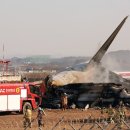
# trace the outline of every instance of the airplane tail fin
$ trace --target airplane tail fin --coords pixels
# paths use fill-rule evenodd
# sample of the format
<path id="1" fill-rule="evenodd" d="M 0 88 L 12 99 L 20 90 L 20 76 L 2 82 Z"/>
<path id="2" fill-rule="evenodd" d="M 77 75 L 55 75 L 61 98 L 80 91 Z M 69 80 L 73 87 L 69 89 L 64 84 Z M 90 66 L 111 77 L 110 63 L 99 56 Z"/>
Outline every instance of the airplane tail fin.
<path id="1" fill-rule="evenodd" d="M 110 36 L 105 42 L 102 46 L 92 58 L 89 62 L 88 64 L 90 64 L 94 62 L 96 63 L 100 63 L 101 60 L 104 55 L 113 41 L 120 30 L 128 17 L 129 16 L 126 16 L 114 31 Z"/>

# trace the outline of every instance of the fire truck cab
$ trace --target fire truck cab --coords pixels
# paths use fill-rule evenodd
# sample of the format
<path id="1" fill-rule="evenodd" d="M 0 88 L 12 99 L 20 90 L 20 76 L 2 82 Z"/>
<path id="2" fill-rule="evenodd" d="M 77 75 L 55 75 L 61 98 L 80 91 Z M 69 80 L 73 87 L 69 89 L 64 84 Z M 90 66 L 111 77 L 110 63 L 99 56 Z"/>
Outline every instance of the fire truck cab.
<path id="1" fill-rule="evenodd" d="M 42 100 L 40 88 L 37 84 L 33 83 L 23 82 L 21 83 L 0 83 L 0 112 L 9 111 L 16 111 L 23 112 L 24 114 L 26 107 L 27 106 L 28 106 L 32 109 L 36 109 L 41 103 Z"/>

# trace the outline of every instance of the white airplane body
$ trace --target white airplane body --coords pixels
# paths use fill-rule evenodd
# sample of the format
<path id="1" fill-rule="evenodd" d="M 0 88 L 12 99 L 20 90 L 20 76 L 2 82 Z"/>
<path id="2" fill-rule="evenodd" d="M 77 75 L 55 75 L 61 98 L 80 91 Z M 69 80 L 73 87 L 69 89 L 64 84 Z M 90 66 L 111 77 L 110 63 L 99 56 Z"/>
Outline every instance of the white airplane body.
<path id="1" fill-rule="evenodd" d="M 53 75 L 51 79 L 49 79 L 49 84 L 52 86 L 56 87 L 65 85 L 75 83 L 91 83 L 89 82 L 98 83 L 104 83 L 113 82 L 113 79 L 110 79 L 109 72 L 109 70 L 108 70 L 103 67 L 102 67 L 100 62 L 105 53 L 108 49 L 114 39 L 118 33 L 125 22 L 128 16 L 122 20 L 122 21 L 110 36 L 102 46 L 97 52 L 91 59 L 89 62 L 83 63 L 70 67 L 66 68 L 66 70 L 56 74 L 57 75 Z"/>

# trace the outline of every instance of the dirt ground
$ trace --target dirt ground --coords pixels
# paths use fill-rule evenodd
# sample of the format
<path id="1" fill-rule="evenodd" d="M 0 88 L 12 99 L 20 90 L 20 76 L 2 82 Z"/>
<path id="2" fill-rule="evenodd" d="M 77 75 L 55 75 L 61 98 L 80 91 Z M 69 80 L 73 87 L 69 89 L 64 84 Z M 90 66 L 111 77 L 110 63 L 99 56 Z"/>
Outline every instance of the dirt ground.
<path id="1" fill-rule="evenodd" d="M 51 130 L 57 123 L 58 122 L 63 118 L 63 122 L 59 123 L 55 130 L 63 130 L 64 127 L 64 130 L 72 130 L 76 129 L 77 130 L 82 126 L 83 122 L 85 122 L 85 119 L 87 119 L 91 117 L 93 119 L 106 118 L 109 116 L 105 113 L 103 114 L 102 115 L 101 110 L 91 109 L 85 110 L 79 109 L 71 110 L 73 109 L 63 111 L 59 109 L 60 110 L 57 110 L 45 109 L 46 116 L 44 116 L 44 122 L 45 126 L 41 129 L 47 130 Z M 24 130 L 23 125 L 23 116 L 22 114 L 18 114 L 13 112 L 13 113 L 8 114 L 6 113 L 0 113 L 0 130 Z M 28 128 L 26 129 L 34 130 L 38 130 L 37 124 L 37 120 L 34 120 L 32 123 L 32 128 Z M 91 126 L 92 128 L 92 124 L 93 123 L 89 124 L 80 130 L 85 130 L 90 129 Z M 37 113 L 36 111 L 33 111 L 33 119 L 36 119 Z M 128 118 L 130 115 L 130 109 L 127 109 L 127 113 L 126 111 Z M 96 127 L 92 129 L 94 130 L 94 129 L 98 130 L 100 128 Z M 108 129 L 105 130 L 109 130 L 109 127 Z"/>

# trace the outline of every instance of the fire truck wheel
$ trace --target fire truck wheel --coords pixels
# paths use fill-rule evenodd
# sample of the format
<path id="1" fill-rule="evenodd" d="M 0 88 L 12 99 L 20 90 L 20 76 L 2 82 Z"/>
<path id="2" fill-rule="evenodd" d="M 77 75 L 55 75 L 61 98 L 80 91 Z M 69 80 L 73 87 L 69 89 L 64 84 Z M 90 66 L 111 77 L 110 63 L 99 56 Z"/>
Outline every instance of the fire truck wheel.
<path id="1" fill-rule="evenodd" d="M 23 113 L 25 113 L 27 105 L 32 111 L 32 108 L 31 103 L 27 102 L 25 102 L 23 106 Z"/>

